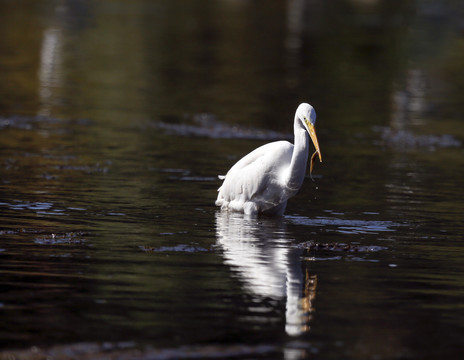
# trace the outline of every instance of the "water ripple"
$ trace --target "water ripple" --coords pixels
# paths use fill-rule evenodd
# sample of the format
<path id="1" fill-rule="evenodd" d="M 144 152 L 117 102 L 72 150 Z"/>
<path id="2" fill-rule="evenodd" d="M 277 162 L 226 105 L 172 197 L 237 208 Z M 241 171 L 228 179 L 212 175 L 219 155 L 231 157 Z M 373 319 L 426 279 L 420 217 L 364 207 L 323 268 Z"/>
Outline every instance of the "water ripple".
<path id="1" fill-rule="evenodd" d="M 204 137 L 216 139 L 242 139 L 265 140 L 288 139 L 292 138 L 289 134 L 285 134 L 273 131 L 253 128 L 246 128 L 235 125 L 231 125 L 223 123 L 217 120 L 215 116 L 211 114 L 197 114 L 192 117 L 193 124 L 158 122 L 152 124 L 155 128 L 160 129 L 167 133 L 172 135 Z"/>
<path id="2" fill-rule="evenodd" d="M 323 228 L 329 231 L 333 231 L 345 234 L 377 234 L 381 232 L 391 232 L 396 230 L 393 228 L 400 225 L 391 221 L 368 220 L 344 219 L 324 217 L 309 218 L 301 216 L 286 216 L 286 219 L 292 223 L 298 225 L 302 225 Z"/>

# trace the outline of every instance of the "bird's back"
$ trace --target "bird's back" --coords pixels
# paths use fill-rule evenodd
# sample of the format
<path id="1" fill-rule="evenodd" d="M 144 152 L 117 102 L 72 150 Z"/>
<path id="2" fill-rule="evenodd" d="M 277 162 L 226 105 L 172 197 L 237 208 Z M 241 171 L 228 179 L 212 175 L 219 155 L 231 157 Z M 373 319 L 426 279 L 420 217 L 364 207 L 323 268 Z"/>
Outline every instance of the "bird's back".
<path id="1" fill-rule="evenodd" d="M 286 202 L 287 198 L 284 190 L 285 184 L 283 183 L 286 169 L 291 159 L 293 151 L 293 145 L 286 141 L 278 141 L 261 146 L 239 160 L 229 171 L 226 175 L 223 184 L 218 190 L 219 194 L 215 204 L 222 207 L 220 208 L 249 213 L 263 212 L 277 206 L 284 201 Z"/>

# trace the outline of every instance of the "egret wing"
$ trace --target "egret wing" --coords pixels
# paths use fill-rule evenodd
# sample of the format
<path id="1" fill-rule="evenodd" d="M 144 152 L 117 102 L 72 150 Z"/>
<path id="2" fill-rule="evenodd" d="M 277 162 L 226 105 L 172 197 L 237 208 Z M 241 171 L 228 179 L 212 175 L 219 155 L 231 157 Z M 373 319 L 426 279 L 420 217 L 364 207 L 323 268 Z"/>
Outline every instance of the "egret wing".
<path id="1" fill-rule="evenodd" d="M 219 193 L 217 203 L 222 205 L 224 201 L 228 203 L 232 201 L 238 202 L 239 206 L 248 201 L 252 201 L 265 191 L 271 184 L 277 181 L 278 169 L 282 166 L 287 166 L 292 152 L 293 145 L 285 141 L 279 141 L 264 145 L 256 149 L 238 161 L 229 171 L 226 175 L 222 186 L 218 189 Z"/>

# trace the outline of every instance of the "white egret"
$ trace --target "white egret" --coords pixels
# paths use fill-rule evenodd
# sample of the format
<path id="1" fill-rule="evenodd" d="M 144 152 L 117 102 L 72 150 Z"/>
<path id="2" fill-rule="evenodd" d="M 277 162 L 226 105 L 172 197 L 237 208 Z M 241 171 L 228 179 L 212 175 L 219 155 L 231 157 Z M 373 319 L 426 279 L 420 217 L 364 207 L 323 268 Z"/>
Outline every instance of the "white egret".
<path id="1" fill-rule="evenodd" d="M 281 216 L 284 212 L 287 204 L 287 200 L 296 194 L 302 186 L 304 180 L 309 151 L 309 138 L 311 138 L 316 150 L 311 159 L 310 172 L 317 154 L 322 163 L 322 160 L 315 129 L 316 115 L 314 108 L 305 102 L 297 107 L 294 120 L 294 145 L 287 141 L 278 141 L 266 144 L 256 149 L 241 159 L 229 170 L 225 176 L 218 176 L 224 180 L 222 185 L 218 190 L 218 196 L 215 204 L 225 210 L 240 212 L 250 215 L 260 214 Z"/>

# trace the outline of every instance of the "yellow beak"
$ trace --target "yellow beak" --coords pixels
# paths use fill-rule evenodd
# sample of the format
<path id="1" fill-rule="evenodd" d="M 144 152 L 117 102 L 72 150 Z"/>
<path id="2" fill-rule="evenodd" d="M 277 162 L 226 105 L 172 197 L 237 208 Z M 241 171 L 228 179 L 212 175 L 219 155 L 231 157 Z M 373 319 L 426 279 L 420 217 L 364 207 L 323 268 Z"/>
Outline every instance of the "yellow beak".
<path id="1" fill-rule="evenodd" d="M 318 152 L 320 162 L 322 162 L 322 159 L 320 150 L 317 137 L 315 128 L 313 124 L 307 121 L 309 132 L 310 137 L 315 147 L 316 151 L 317 154 Z"/>

